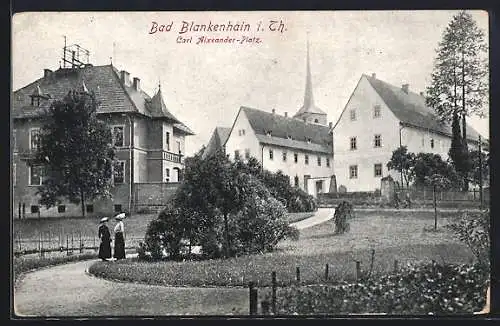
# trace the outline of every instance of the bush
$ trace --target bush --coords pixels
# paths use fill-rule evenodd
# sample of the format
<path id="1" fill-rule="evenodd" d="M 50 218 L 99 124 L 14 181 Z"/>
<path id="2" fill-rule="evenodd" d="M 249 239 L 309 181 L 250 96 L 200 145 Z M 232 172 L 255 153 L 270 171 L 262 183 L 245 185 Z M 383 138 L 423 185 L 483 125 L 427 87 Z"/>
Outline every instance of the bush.
<path id="1" fill-rule="evenodd" d="M 485 210 L 479 213 L 464 212 L 459 221 L 455 223 L 447 225 L 446 227 L 452 230 L 458 239 L 469 247 L 477 259 L 479 264 L 483 265 L 489 269 L 490 261 L 490 215 L 489 210 Z"/>
<path id="2" fill-rule="evenodd" d="M 280 314 L 338 314 L 363 313 L 416 314 L 434 314 L 469 313 L 481 310 L 485 303 L 485 297 L 488 273 L 481 265 L 446 265 L 427 264 L 418 266 L 410 266 L 398 272 L 375 279 L 362 280 L 357 283 L 350 283 L 344 282 L 333 285 L 321 286 L 296 286 L 279 289 L 277 307 Z M 265 299 L 270 300 L 270 296 L 268 292 Z"/>
<path id="3" fill-rule="evenodd" d="M 349 202 L 343 200 L 337 207 L 334 214 L 335 232 L 337 234 L 341 234 L 345 233 L 349 231 L 350 227 L 348 220 L 354 216 L 353 207 Z"/>
<path id="4" fill-rule="evenodd" d="M 170 258 L 174 259 L 178 259 L 180 256 L 181 243 L 184 229 L 183 228 L 183 222 L 179 210 L 172 205 L 168 205 L 159 215 L 157 219 L 151 221 L 148 226 L 145 239 L 146 243 L 145 249 L 150 251 L 152 259 L 157 260 L 163 258 L 163 251 L 165 250 Z"/>

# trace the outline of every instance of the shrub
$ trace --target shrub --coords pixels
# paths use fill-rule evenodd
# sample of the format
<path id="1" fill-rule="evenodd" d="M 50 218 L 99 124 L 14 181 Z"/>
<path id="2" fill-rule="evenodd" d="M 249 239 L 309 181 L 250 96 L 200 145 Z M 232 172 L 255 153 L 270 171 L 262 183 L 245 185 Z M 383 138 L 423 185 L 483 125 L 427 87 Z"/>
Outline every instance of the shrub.
<path id="1" fill-rule="evenodd" d="M 409 266 L 397 273 L 390 274 L 380 278 L 363 280 L 356 283 L 341 282 L 333 285 L 321 286 L 296 286 L 280 289 L 278 293 L 277 307 L 280 314 L 338 314 L 363 313 L 416 314 L 436 314 L 469 313 L 481 310 L 485 302 L 485 287 L 487 283 L 488 273 L 481 265 L 448 265 L 426 264 L 418 266 Z M 265 299 L 270 300 L 270 294 L 266 293 Z"/>
<path id="2" fill-rule="evenodd" d="M 339 204 L 335 210 L 334 216 L 335 232 L 337 234 L 342 234 L 349 231 L 350 227 L 350 225 L 348 221 L 348 218 L 352 218 L 354 213 L 353 214 L 353 209 L 352 205 L 348 202 L 344 201 Z"/>
<path id="3" fill-rule="evenodd" d="M 151 257 L 156 260 L 163 258 L 163 249 L 167 252 L 170 258 L 177 259 L 180 257 L 181 242 L 184 231 L 183 226 L 183 221 L 179 212 L 173 205 L 168 205 L 159 215 L 157 219 L 151 221 L 148 226 L 146 233 L 146 249 L 151 252 Z"/>
<path id="4" fill-rule="evenodd" d="M 485 210 L 479 213 L 464 212 L 459 221 L 455 223 L 447 225 L 446 227 L 452 230 L 458 239 L 469 247 L 477 259 L 479 263 L 489 269 L 490 257 L 490 215 L 489 210 Z"/>

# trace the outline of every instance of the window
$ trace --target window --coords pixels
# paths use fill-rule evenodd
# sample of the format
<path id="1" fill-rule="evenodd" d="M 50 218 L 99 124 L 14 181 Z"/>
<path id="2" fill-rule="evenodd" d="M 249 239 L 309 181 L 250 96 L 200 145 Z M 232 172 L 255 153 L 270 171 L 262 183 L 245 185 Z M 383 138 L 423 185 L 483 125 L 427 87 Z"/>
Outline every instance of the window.
<path id="1" fill-rule="evenodd" d="M 13 186 L 17 185 L 16 184 L 16 163 L 14 163 L 13 166 L 12 175 L 13 173 Z"/>
<path id="2" fill-rule="evenodd" d="M 358 177 L 358 166 L 356 165 L 352 165 L 354 166 L 349 166 L 349 175 L 350 179 L 354 179 Z"/>
<path id="3" fill-rule="evenodd" d="M 93 213 L 94 211 L 94 206 L 91 204 L 87 205 L 86 204 L 86 209 L 87 213 Z"/>
<path id="4" fill-rule="evenodd" d="M 356 150 L 357 148 L 357 142 L 356 137 L 351 137 L 350 140 L 350 149 L 352 150 Z"/>
<path id="5" fill-rule="evenodd" d="M 42 185 L 44 174 L 44 166 L 30 166 L 29 169 L 29 185 L 36 186 Z"/>
<path id="6" fill-rule="evenodd" d="M 234 152 L 235 160 L 236 160 L 240 159 L 240 155 L 239 150 L 235 150 Z"/>
<path id="7" fill-rule="evenodd" d="M 319 155 L 317 158 L 317 162 L 318 166 L 321 166 L 321 158 Z"/>
<path id="8" fill-rule="evenodd" d="M 298 163 L 298 154 L 296 153 L 294 153 L 294 163 Z"/>
<path id="9" fill-rule="evenodd" d="M 164 181 L 169 182 L 170 180 L 170 172 L 169 168 L 166 168 L 165 173 L 166 171 L 165 175 L 166 173 L 166 178 L 165 176 L 166 180 Z"/>
<path id="10" fill-rule="evenodd" d="M 423 148 L 425 145 L 424 135 L 423 137 L 422 135 L 421 144 Z"/>
<path id="11" fill-rule="evenodd" d="M 112 129 L 112 135 L 113 145 L 117 147 L 123 147 L 124 145 L 124 127 L 122 126 L 113 126 Z"/>
<path id="12" fill-rule="evenodd" d="M 166 138 L 165 143 L 166 141 L 166 147 L 167 151 L 170 151 L 170 132 L 166 132 Z"/>
<path id="13" fill-rule="evenodd" d="M 330 167 L 330 160 L 327 156 L 326 161 L 326 166 L 329 167 Z"/>
<path id="14" fill-rule="evenodd" d="M 431 138 L 430 141 L 430 145 L 433 150 L 434 147 L 434 139 Z"/>
<path id="15" fill-rule="evenodd" d="M 59 205 L 58 208 L 58 213 L 64 213 L 66 209 L 66 206 L 64 205 Z"/>
<path id="16" fill-rule="evenodd" d="M 122 205 L 120 204 L 115 204 L 114 207 L 114 211 L 115 213 L 119 213 L 122 212 Z"/>
<path id="17" fill-rule="evenodd" d="M 373 117 L 375 118 L 379 118 L 381 115 L 381 109 L 380 105 L 375 105 L 374 108 Z"/>
<path id="18" fill-rule="evenodd" d="M 377 177 L 381 177 L 382 175 L 382 164 L 374 164 L 374 176 Z"/>
<path id="19" fill-rule="evenodd" d="M 351 111 L 350 109 L 350 119 L 351 121 L 355 121 L 356 119 L 356 112 L 353 108 Z"/>
<path id="20" fill-rule="evenodd" d="M 244 137 L 245 133 L 245 129 L 242 129 L 241 131 L 241 135 L 243 135 Z"/>
<path id="21" fill-rule="evenodd" d="M 176 143 L 178 153 L 181 154 L 181 145 L 180 141 L 177 140 Z"/>
<path id="22" fill-rule="evenodd" d="M 374 138 L 374 147 L 381 147 L 381 135 L 375 135 Z"/>
<path id="23" fill-rule="evenodd" d="M 32 214 L 37 213 L 39 213 L 39 206 L 37 205 L 31 205 L 31 209 L 30 209 Z"/>
<path id="24" fill-rule="evenodd" d="M 309 163 L 309 156 L 307 155 L 305 155 L 305 164 L 308 165 Z"/>
<path id="25" fill-rule="evenodd" d="M 119 184 L 124 183 L 124 174 L 125 162 L 123 161 L 118 161 L 114 164 L 113 171 L 113 180 L 114 184 Z"/>
<path id="26" fill-rule="evenodd" d="M 250 158 L 250 149 L 246 149 L 245 152 L 245 158 L 248 159 Z"/>
<path id="27" fill-rule="evenodd" d="M 299 177 L 296 175 L 294 178 L 294 185 L 295 187 L 299 187 Z"/>
<path id="28" fill-rule="evenodd" d="M 287 159 L 287 152 L 283 152 L 282 157 L 282 158 L 285 163 Z"/>
<path id="29" fill-rule="evenodd" d="M 39 128 L 35 128 L 30 130 L 30 135 L 29 133 L 30 139 L 30 149 L 33 150 L 38 150 L 40 146 L 40 130 Z"/>
<path id="30" fill-rule="evenodd" d="M 318 119 L 315 119 L 314 122 L 317 123 L 318 123 Z"/>
<path id="31" fill-rule="evenodd" d="M 272 160 L 273 160 L 273 150 L 271 149 L 269 149 L 269 159 Z"/>

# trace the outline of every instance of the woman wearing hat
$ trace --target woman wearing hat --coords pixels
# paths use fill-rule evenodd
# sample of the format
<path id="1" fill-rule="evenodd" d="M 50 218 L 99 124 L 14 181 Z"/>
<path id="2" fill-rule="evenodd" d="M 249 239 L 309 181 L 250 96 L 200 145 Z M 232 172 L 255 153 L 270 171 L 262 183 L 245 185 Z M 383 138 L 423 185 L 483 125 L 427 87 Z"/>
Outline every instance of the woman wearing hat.
<path id="1" fill-rule="evenodd" d="M 106 259 L 111 258 L 111 235 L 108 227 L 106 223 L 108 221 L 108 217 L 103 217 L 100 221 L 99 229 L 98 230 L 98 234 L 99 238 L 101 241 L 98 254 L 98 257 L 104 261 L 106 261 Z"/>
<path id="2" fill-rule="evenodd" d="M 117 215 L 116 214 L 115 219 L 117 223 L 114 229 L 115 238 L 114 253 L 114 258 L 118 260 L 120 259 L 124 259 L 125 257 L 125 252 L 124 231 L 124 227 L 123 220 L 125 216 L 125 213 L 121 213 Z"/>

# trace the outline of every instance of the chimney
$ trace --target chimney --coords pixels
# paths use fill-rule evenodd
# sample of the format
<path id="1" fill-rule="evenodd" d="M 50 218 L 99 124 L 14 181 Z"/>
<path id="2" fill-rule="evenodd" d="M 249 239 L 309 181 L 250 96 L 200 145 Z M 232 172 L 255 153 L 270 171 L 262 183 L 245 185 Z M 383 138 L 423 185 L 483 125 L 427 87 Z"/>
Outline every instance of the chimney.
<path id="1" fill-rule="evenodd" d="M 275 109 L 273 107 L 272 112 L 273 116 L 275 113 Z"/>
<path id="2" fill-rule="evenodd" d="M 52 70 L 48 69 L 44 69 L 44 78 L 47 78 L 51 76 L 52 72 Z"/>
<path id="3" fill-rule="evenodd" d="M 329 122 L 329 128 L 331 129 L 333 127 L 333 123 L 331 122 Z"/>
<path id="4" fill-rule="evenodd" d="M 287 117 L 288 117 L 288 112 L 284 112 L 284 116 Z"/>
<path id="5" fill-rule="evenodd" d="M 376 79 L 376 73 L 372 73 L 372 78 L 375 79 Z"/>
<path id="6" fill-rule="evenodd" d="M 409 91 L 409 84 L 404 84 L 402 85 L 402 89 L 407 95 Z"/>
<path id="7" fill-rule="evenodd" d="M 120 72 L 120 79 L 123 85 L 130 86 L 130 81 L 129 77 L 130 75 L 127 71 L 123 70 L 121 71 Z"/>
<path id="8" fill-rule="evenodd" d="M 133 80 L 133 86 L 136 91 L 140 91 L 140 79 L 138 77 L 134 77 Z"/>

